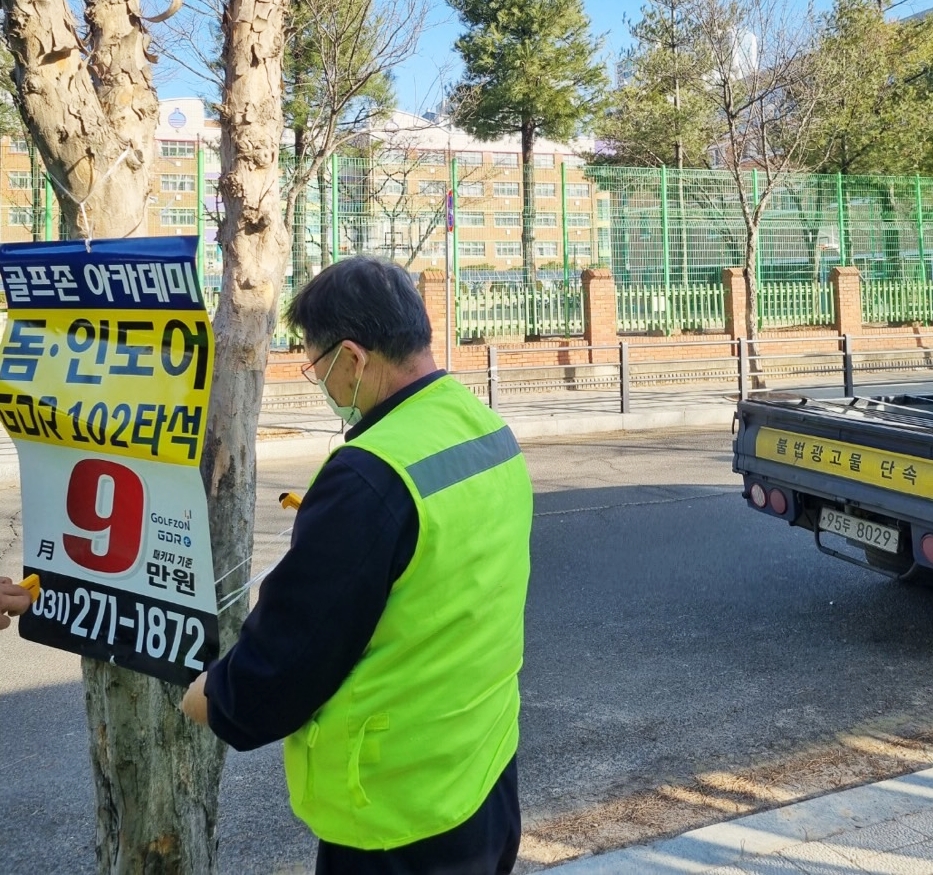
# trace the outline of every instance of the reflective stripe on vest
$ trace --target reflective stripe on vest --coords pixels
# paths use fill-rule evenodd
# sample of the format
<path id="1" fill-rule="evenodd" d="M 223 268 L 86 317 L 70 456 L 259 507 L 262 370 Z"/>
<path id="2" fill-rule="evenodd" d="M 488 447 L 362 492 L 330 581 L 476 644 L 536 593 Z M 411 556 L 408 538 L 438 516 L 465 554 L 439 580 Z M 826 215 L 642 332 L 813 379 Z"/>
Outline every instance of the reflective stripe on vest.
<path id="1" fill-rule="evenodd" d="M 448 448 L 408 466 L 406 470 L 423 498 L 427 497 L 457 483 L 497 466 L 520 454 L 520 448 L 511 430 L 505 425 L 500 430 Z"/>

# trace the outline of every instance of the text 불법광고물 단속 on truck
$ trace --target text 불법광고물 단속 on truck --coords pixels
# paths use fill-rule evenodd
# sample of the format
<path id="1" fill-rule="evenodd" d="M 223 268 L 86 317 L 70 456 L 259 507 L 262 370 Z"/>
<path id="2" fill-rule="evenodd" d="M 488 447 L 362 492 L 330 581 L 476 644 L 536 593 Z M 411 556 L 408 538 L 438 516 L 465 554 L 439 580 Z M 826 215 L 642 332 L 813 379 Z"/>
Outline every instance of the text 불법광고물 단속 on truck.
<path id="1" fill-rule="evenodd" d="M 911 395 L 817 399 L 777 391 L 738 401 L 732 470 L 744 476 L 743 496 L 751 508 L 811 531 L 817 547 L 824 553 L 898 578 L 933 583 L 933 396 Z"/>

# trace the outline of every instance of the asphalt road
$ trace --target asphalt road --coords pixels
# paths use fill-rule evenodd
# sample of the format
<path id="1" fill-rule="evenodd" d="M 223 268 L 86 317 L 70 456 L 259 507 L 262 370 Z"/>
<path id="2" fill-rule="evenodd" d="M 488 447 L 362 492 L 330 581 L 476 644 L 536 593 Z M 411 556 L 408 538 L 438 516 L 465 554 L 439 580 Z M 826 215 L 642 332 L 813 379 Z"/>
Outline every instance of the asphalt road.
<path id="1" fill-rule="evenodd" d="M 521 761 L 523 810 L 529 828 L 630 793 L 711 770 L 729 770 L 786 757 L 867 720 L 889 717 L 929 720 L 933 698 L 928 659 L 933 643 L 933 591 L 902 586 L 817 553 L 808 534 L 748 510 L 739 496 L 740 479 L 731 472 L 731 437 L 727 428 L 711 431 L 684 430 L 525 446 L 537 494 L 523 689 Z M 77 658 L 31 644 L 7 632 L 0 637 L 0 810 L 5 818 L 0 867 L 4 873 L 93 873 L 93 809 Z M 278 748 L 276 744 L 259 752 L 229 755 L 221 790 L 221 871 L 238 874 L 310 871 L 315 843 L 288 812 Z M 282 489 L 300 487 L 306 479 L 302 461 L 284 460 L 261 465 L 254 569 L 272 561 L 283 546 L 277 536 L 289 521 L 274 499 Z M 0 487 L 0 570 L 19 565 L 17 489 Z"/>

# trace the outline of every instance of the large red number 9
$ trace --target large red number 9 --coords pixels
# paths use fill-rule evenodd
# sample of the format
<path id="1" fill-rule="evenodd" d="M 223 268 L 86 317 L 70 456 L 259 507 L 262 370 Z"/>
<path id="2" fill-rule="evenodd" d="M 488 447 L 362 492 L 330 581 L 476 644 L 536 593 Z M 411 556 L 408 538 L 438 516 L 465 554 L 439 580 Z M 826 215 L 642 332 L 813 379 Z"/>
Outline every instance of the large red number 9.
<path id="1" fill-rule="evenodd" d="M 94 571 L 116 574 L 130 570 L 138 559 L 143 531 L 144 493 L 143 483 L 133 470 L 114 462 L 88 458 L 75 465 L 68 486 L 66 506 L 68 516 L 72 524 L 93 536 L 89 537 L 63 533 L 64 550 L 71 559 L 84 568 Z"/>

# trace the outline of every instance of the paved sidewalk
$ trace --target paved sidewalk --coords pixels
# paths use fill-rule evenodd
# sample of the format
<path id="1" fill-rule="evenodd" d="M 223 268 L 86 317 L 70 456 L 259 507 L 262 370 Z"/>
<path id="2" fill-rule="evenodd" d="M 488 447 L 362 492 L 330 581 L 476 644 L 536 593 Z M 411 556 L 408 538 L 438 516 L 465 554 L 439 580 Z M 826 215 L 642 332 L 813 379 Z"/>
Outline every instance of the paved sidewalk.
<path id="1" fill-rule="evenodd" d="M 547 870 L 566 875 L 682 875 L 695 872 L 704 875 L 871 875 L 931 875 L 933 871 L 933 768 L 905 776 L 836 793 L 684 833 L 676 838 L 576 860 Z"/>

